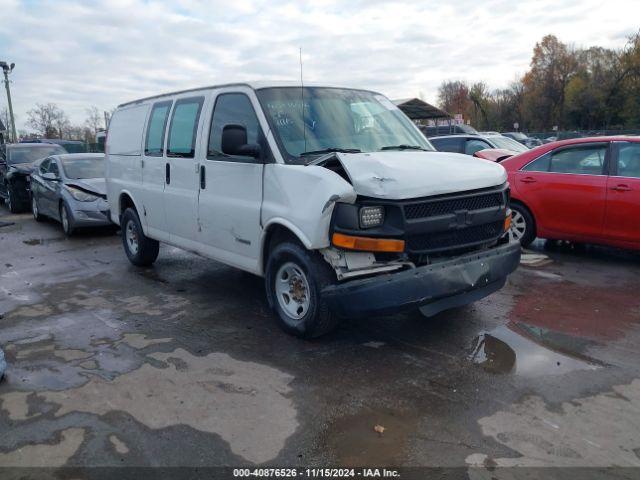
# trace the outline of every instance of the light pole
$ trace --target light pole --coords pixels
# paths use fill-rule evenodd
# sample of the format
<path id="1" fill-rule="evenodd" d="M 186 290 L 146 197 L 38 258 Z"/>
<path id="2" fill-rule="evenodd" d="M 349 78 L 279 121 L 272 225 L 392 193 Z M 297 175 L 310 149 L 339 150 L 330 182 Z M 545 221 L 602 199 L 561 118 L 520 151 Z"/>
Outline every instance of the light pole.
<path id="1" fill-rule="evenodd" d="M 10 72 L 11 73 L 15 66 L 15 63 L 11 63 L 10 65 L 3 61 L 0 61 L 0 68 L 2 68 L 4 75 L 5 88 L 6 88 L 8 104 L 11 125 L 13 142 L 18 142 L 16 131 L 15 122 L 10 91 L 9 80 L 8 76 Z"/>

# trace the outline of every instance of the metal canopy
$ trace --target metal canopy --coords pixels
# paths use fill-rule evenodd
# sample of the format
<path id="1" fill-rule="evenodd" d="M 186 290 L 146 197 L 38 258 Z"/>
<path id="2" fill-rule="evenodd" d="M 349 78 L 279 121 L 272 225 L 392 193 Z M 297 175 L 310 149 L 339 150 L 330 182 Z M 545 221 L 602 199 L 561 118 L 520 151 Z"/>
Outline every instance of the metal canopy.
<path id="1" fill-rule="evenodd" d="M 448 113 L 418 98 L 408 98 L 406 99 L 393 100 L 393 103 L 401 109 L 410 119 L 415 120 L 442 119 L 449 119 L 453 117 Z"/>

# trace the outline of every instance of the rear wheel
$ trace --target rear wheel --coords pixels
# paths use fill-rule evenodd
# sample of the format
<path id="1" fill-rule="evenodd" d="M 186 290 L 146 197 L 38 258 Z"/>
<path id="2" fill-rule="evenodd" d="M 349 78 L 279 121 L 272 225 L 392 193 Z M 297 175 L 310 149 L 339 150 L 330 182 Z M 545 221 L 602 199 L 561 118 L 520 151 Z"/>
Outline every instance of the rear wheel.
<path id="1" fill-rule="evenodd" d="M 121 218 L 122 239 L 125 252 L 131 263 L 137 266 L 149 266 L 157 259 L 159 252 L 159 242 L 150 238 L 145 236 L 137 213 L 133 208 L 127 208 Z"/>
<path id="2" fill-rule="evenodd" d="M 40 214 L 36 198 L 35 196 L 32 196 L 32 211 L 34 219 L 38 222 L 44 221 L 44 217 Z"/>
<path id="3" fill-rule="evenodd" d="M 334 329 L 338 322 L 338 318 L 330 310 L 327 304 L 322 297 L 322 289 L 335 282 L 335 276 L 329 266 L 314 252 L 310 252 L 300 245 L 291 241 L 286 241 L 277 245 L 270 254 L 267 264 L 265 283 L 270 304 L 277 314 L 280 326 L 287 332 L 296 336 L 304 338 L 314 338 L 327 333 Z"/>
<path id="4" fill-rule="evenodd" d="M 511 205 L 512 214 L 511 225 L 509 231 L 509 237 L 511 241 L 519 241 L 523 247 L 526 247 L 532 243 L 536 236 L 535 227 L 535 222 L 533 217 L 527 208 L 519 204 L 515 203 Z"/>

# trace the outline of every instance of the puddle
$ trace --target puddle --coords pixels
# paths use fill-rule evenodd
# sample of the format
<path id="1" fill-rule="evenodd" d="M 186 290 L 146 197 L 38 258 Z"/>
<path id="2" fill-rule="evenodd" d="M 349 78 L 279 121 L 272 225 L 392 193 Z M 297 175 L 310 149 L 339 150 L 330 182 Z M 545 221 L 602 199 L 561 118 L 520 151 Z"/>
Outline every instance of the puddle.
<path id="1" fill-rule="evenodd" d="M 596 343 L 590 340 L 574 337 L 548 329 L 517 322 L 511 322 L 490 331 L 482 333 L 476 338 L 469 358 L 487 371 L 498 374 L 513 374 L 528 377 L 548 375 L 561 375 L 571 372 L 582 370 L 595 370 L 601 368 L 603 364 L 583 353 Z"/>
<path id="2" fill-rule="evenodd" d="M 379 465 L 392 466 L 402 465 L 406 458 L 405 447 L 407 442 L 414 433 L 419 422 L 418 418 L 408 418 L 405 414 L 389 411 L 368 411 L 349 416 L 336 418 L 327 430 L 325 443 L 335 458 L 338 465 L 345 466 Z M 383 433 L 379 433 L 374 429 L 378 425 L 384 428 Z"/>
<path id="3" fill-rule="evenodd" d="M 620 287 L 600 285 L 596 287 L 563 281 L 562 283 L 545 280 L 528 285 L 529 293 L 519 296 L 509 315 L 511 320 L 563 333 L 575 337 L 589 338 L 599 342 L 617 339 L 626 336 L 631 328 L 640 327 L 640 305 L 636 288 L 626 286 Z"/>
<path id="4" fill-rule="evenodd" d="M 49 245 L 49 244 L 61 242 L 66 240 L 66 238 L 62 237 L 58 237 L 56 238 L 35 238 L 26 240 L 22 240 L 24 244 L 32 246 L 37 245 Z"/>

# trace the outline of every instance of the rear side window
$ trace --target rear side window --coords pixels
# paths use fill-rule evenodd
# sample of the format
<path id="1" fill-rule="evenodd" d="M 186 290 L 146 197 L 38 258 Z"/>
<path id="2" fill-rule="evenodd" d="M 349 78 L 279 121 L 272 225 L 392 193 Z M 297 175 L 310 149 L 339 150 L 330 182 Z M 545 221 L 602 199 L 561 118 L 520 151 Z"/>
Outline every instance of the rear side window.
<path id="1" fill-rule="evenodd" d="M 478 151 L 490 148 L 492 147 L 489 144 L 481 140 L 475 139 L 467 139 L 465 146 L 465 154 L 472 155 Z"/>
<path id="2" fill-rule="evenodd" d="M 163 152 L 166 125 L 171 104 L 170 100 L 165 102 L 157 103 L 153 106 L 148 124 L 145 147 L 145 154 L 151 156 L 162 156 Z"/>
<path id="3" fill-rule="evenodd" d="M 599 175 L 603 173 L 606 153 L 607 148 L 605 144 L 601 146 L 571 147 L 552 153 L 549 171 L 560 173 Z"/>
<path id="4" fill-rule="evenodd" d="M 48 171 L 51 173 L 53 173 L 57 178 L 59 175 L 59 169 L 56 161 L 55 160 L 51 160 Z"/>
<path id="5" fill-rule="evenodd" d="M 167 149 L 167 156 L 191 158 L 194 157 L 197 128 L 204 97 L 195 97 L 176 101 L 173 111 L 169 133 L 169 139 Z"/>
<path id="6" fill-rule="evenodd" d="M 618 152 L 617 176 L 640 178 L 640 144 L 636 143 L 637 144 L 629 144 L 621 145 Z"/>
<path id="7" fill-rule="evenodd" d="M 52 161 L 48 158 L 44 160 L 43 160 L 40 165 L 39 168 L 40 174 L 43 174 L 47 172 L 49 167 L 50 161 Z"/>
<path id="8" fill-rule="evenodd" d="M 245 94 L 237 93 L 229 93 L 218 96 L 212 117 L 207 155 L 209 158 L 219 156 L 230 157 L 221 153 L 222 132 L 225 126 L 230 125 L 241 125 L 245 127 L 247 131 L 247 144 L 261 144 L 260 126 L 254 109 L 249 99 Z M 254 160 L 250 157 L 245 157 L 233 156 L 243 160 L 247 159 Z"/>
<path id="9" fill-rule="evenodd" d="M 462 151 L 461 147 L 464 140 L 463 138 L 433 138 L 429 139 L 432 144 L 438 151 L 453 152 L 459 153 Z"/>

